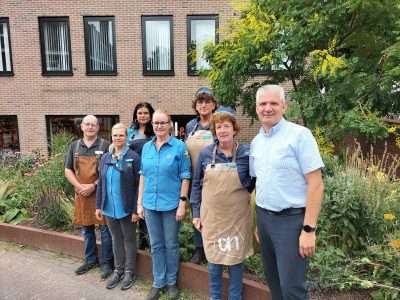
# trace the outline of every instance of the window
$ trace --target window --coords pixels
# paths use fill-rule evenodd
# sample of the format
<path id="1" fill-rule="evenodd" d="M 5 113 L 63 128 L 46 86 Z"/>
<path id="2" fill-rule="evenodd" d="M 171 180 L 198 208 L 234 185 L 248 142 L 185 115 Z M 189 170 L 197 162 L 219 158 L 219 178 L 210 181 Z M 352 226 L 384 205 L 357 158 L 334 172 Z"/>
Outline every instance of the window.
<path id="1" fill-rule="evenodd" d="M 47 135 L 48 145 L 52 145 L 53 135 L 62 132 L 68 132 L 74 135 L 77 139 L 82 137 L 82 133 L 80 127 L 81 122 L 84 116 L 85 115 L 46 115 L 46 121 Z M 113 125 L 119 122 L 119 115 L 96 115 L 99 123 L 99 131 L 98 136 L 99 136 L 109 141 L 111 140 L 111 129 Z"/>
<path id="2" fill-rule="evenodd" d="M 42 73 L 45 75 L 72 75 L 72 65 L 70 41 L 69 26 L 69 21 L 68 17 L 40 17 L 39 21 L 41 49 L 42 63 Z"/>
<path id="3" fill-rule="evenodd" d="M 143 75 L 174 75 L 173 45 L 172 16 L 142 16 L 142 26 L 143 60 Z"/>
<path id="4" fill-rule="evenodd" d="M 187 43 L 188 51 L 188 75 L 197 75 L 197 72 L 201 69 L 210 69 L 210 66 L 203 56 L 204 47 L 208 42 L 217 43 L 218 41 L 218 37 L 217 33 L 218 27 L 218 16 L 187 16 L 187 33 L 188 39 Z"/>
<path id="5" fill-rule="evenodd" d="M 3 75 L 13 75 L 12 64 L 11 45 L 10 41 L 9 26 L 8 18 L 0 18 L 0 76 Z"/>
<path id="6" fill-rule="evenodd" d="M 115 75 L 117 71 L 116 56 L 115 20 L 114 17 L 84 17 L 85 37 L 86 67 L 87 74 L 94 75 Z"/>
<path id="7" fill-rule="evenodd" d="M 20 151 L 17 116 L 2 115 L 0 118 L 0 157 L 8 153 L 12 152 L 16 152 Z"/>

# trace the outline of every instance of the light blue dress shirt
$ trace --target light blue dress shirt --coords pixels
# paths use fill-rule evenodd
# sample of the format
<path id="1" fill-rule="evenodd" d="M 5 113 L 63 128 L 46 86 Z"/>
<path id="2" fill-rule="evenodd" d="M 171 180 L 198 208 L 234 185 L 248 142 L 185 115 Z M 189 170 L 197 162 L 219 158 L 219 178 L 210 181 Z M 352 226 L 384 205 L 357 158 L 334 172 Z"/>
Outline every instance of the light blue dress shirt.
<path id="1" fill-rule="evenodd" d="M 191 178 L 191 163 L 189 154 L 185 144 L 174 137 L 170 137 L 168 141 L 158 151 L 155 144 L 155 138 L 148 142 L 143 146 L 141 164 L 141 174 L 144 178 L 144 189 L 142 199 L 144 208 L 159 211 L 168 211 L 176 208 L 179 203 L 181 184 L 182 180 Z"/>
<path id="2" fill-rule="evenodd" d="M 267 135 L 262 127 L 258 134 L 252 141 L 250 151 L 250 175 L 257 178 L 256 183 L 256 204 L 262 208 L 274 211 L 279 211 L 289 208 L 297 208 L 306 206 L 307 186 L 305 175 L 311 172 L 324 167 L 319 151 L 317 143 L 310 130 L 304 127 L 282 119 L 280 122 L 270 129 Z"/>
<path id="3" fill-rule="evenodd" d="M 108 168 L 106 176 L 106 188 L 107 192 L 103 210 L 102 214 L 109 217 L 116 219 L 121 219 L 125 217 L 130 214 L 125 212 L 121 195 L 121 172 L 116 169 L 121 167 L 121 161 L 114 158 L 110 162 L 114 164 Z M 123 158 L 126 153 L 128 149 L 127 147 L 122 150 L 121 157 Z"/>

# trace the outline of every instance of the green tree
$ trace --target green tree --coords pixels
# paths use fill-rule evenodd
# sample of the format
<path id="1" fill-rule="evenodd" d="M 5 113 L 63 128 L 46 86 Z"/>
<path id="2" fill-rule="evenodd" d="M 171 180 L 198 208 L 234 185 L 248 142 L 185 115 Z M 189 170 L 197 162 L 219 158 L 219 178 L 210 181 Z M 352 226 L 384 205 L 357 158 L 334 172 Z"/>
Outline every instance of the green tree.
<path id="1" fill-rule="evenodd" d="M 227 104 L 243 105 L 245 113 L 255 117 L 255 92 L 259 86 L 268 83 L 278 83 L 289 82 L 292 86 L 290 97 L 298 107 L 304 123 L 310 127 L 323 126 L 331 138 L 340 138 L 344 133 L 365 134 L 369 137 L 382 137 L 387 133 L 379 118 L 391 112 L 400 112 L 400 21 L 400 0 L 342 0 L 336 1 L 306 0 L 302 1 L 294 0 L 281 1 L 277 0 L 249 0 L 240 11 L 240 18 L 232 20 L 226 31 L 226 38 L 216 45 L 209 45 L 206 49 L 206 55 L 212 67 L 207 75 L 220 102 Z"/>

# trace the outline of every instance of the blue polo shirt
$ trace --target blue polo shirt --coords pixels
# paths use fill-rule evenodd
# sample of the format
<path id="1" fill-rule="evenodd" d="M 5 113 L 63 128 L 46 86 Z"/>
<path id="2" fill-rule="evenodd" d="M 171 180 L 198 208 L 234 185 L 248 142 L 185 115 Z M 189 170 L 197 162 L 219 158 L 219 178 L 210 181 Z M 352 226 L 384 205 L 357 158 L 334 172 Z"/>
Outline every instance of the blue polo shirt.
<path id="1" fill-rule="evenodd" d="M 123 203 L 121 193 L 121 172 L 117 169 L 122 167 L 121 160 L 117 160 L 113 157 L 110 162 L 114 165 L 109 167 L 106 174 L 106 201 L 105 201 L 102 213 L 107 216 L 113 218 L 117 219 L 121 219 L 130 214 L 126 213 L 123 207 Z M 123 159 L 128 149 L 127 146 L 121 153 L 122 160 Z"/>
<path id="2" fill-rule="evenodd" d="M 319 151 L 317 143 L 310 130 L 304 127 L 282 119 L 280 122 L 270 129 L 267 135 L 262 127 L 258 134 L 253 140 L 251 144 L 250 155 L 250 175 L 257 178 L 256 183 L 256 204 L 260 207 L 274 211 L 280 211 L 287 208 L 297 208 L 306 206 L 307 192 L 307 183 L 305 177 L 306 174 L 324 167 Z"/>
<path id="3" fill-rule="evenodd" d="M 168 211 L 176 208 L 179 203 L 181 184 L 182 180 L 191 178 L 191 163 L 189 154 L 185 144 L 174 137 L 169 137 L 168 141 L 158 151 L 155 144 L 155 138 L 145 144 L 142 149 L 141 170 L 141 174 L 144 178 L 144 188 L 142 200 L 144 208 L 159 211 Z"/>

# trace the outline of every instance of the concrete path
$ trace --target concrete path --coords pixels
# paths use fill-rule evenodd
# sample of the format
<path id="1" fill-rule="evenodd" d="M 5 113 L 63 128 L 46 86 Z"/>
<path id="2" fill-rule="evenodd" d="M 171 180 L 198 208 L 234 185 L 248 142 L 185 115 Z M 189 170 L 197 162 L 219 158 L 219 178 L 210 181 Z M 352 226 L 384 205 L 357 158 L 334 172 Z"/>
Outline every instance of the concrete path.
<path id="1" fill-rule="evenodd" d="M 105 287 L 106 281 L 101 281 L 99 269 L 97 268 L 84 275 L 78 276 L 74 275 L 74 270 L 80 265 L 81 261 L 76 258 L 64 256 L 60 254 L 39 250 L 35 250 L 8 243 L 0 242 L 0 300 L 114 300 L 141 300 L 145 298 L 146 291 L 149 287 L 141 280 L 133 287 L 126 291 L 121 291 L 118 286 L 113 290 L 107 290 Z"/>

